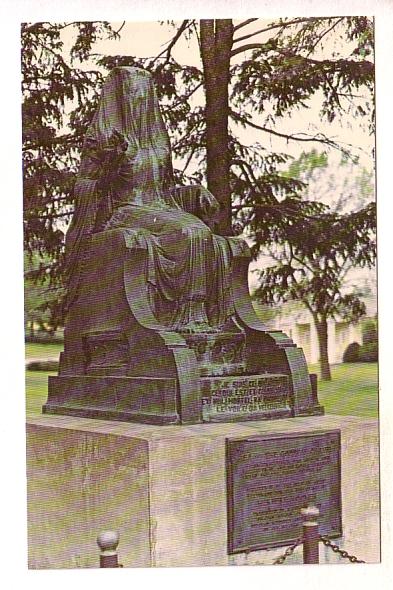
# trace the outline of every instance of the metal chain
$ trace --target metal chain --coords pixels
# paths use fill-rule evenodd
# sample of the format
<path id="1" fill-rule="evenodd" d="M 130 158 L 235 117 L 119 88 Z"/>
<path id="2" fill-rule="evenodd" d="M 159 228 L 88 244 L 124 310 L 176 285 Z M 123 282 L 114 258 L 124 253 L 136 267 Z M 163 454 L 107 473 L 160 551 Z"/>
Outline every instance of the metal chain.
<path id="1" fill-rule="evenodd" d="M 349 554 L 347 551 L 341 549 L 336 545 L 330 541 L 330 539 L 321 535 L 320 534 L 320 539 L 324 545 L 330 548 L 331 548 L 334 553 L 338 553 L 341 557 L 347 559 L 352 563 L 365 563 L 365 561 L 361 560 L 354 556 Z"/>
<path id="2" fill-rule="evenodd" d="M 294 545 L 289 546 L 282 555 L 275 559 L 272 565 L 280 565 L 284 563 L 287 557 L 288 557 L 293 554 L 294 551 L 299 545 L 303 543 L 303 538 L 299 538 L 292 544 Z"/>

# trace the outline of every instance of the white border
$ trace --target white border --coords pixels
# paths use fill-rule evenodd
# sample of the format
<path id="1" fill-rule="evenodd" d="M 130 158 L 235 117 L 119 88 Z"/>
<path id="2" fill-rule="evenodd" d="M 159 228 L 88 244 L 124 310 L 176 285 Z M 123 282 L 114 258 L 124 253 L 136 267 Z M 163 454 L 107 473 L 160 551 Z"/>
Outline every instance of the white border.
<path id="1" fill-rule="evenodd" d="M 391 213 L 393 156 L 391 128 L 393 95 L 392 73 L 393 45 L 393 6 L 390 0 L 370 1 L 349 0 L 343 1 L 280 1 L 260 0 L 256 1 L 224 0 L 215 1 L 167 0 L 160 2 L 156 0 L 70 0 L 63 2 L 44 0 L 2 0 L 0 8 L 2 19 L 1 45 L 2 107 L 2 136 L 1 140 L 2 192 L 0 227 L 2 260 L 1 315 L 2 334 L 0 356 L 2 366 L 1 433 L 2 464 L 1 519 L 1 576 L 7 588 L 67 588 L 71 585 L 76 589 L 93 584 L 98 590 L 114 583 L 137 588 L 212 588 L 218 585 L 227 588 L 260 588 L 268 586 L 309 589 L 353 586 L 387 588 L 392 579 L 392 543 L 388 524 L 391 520 L 392 465 L 390 455 L 392 436 L 392 388 L 390 343 L 392 331 L 390 285 L 392 269 L 389 246 L 393 229 Z M 321 566 L 209 568 L 142 570 L 138 569 L 118 570 L 27 571 L 25 477 L 25 445 L 23 379 L 23 316 L 20 145 L 21 127 L 20 123 L 19 28 L 21 21 L 91 20 L 96 19 L 141 21 L 146 20 L 218 17 L 240 18 L 250 16 L 270 17 L 281 15 L 330 15 L 376 14 L 377 42 L 377 126 L 379 278 L 379 300 L 381 343 L 381 430 L 382 434 L 383 538 L 383 563 L 379 565 L 355 566 Z"/>

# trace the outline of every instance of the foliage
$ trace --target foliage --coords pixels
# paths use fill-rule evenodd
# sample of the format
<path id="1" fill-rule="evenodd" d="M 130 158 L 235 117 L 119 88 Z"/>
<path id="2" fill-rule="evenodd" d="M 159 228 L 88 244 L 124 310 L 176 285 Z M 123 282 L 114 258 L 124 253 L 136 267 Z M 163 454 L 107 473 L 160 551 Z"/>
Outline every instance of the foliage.
<path id="1" fill-rule="evenodd" d="M 230 188 L 235 232 L 247 231 L 254 241 L 253 253 L 255 258 L 264 246 L 275 244 L 291 248 L 290 263 L 280 261 L 278 276 L 268 270 L 260 278 L 266 282 L 267 290 L 258 292 L 264 300 L 301 296 L 324 305 L 329 300 L 329 309 L 348 309 L 352 318 L 361 315 L 362 310 L 357 298 L 340 294 L 338 280 L 330 281 L 344 259 L 363 265 L 373 262 L 373 248 L 367 250 L 365 243 L 372 233 L 374 211 L 372 205 L 351 217 L 336 216 L 319 203 L 302 200 L 300 196 L 304 183 L 295 172 L 283 175 L 280 170 L 290 159 L 290 155 L 267 149 L 269 136 L 287 141 L 310 142 L 340 149 L 350 158 L 352 146 L 344 146 L 320 133 L 310 136 L 305 133 L 287 134 L 282 128 L 283 121 L 296 111 L 309 108 L 311 99 L 322 97 L 319 110 L 321 118 L 330 122 L 344 116 L 356 117 L 358 125 L 368 125 L 373 132 L 373 22 L 368 17 L 344 17 L 277 19 L 247 33 L 249 25 L 259 19 L 248 19 L 235 25 L 228 21 L 232 35 L 229 59 L 229 144 Z M 196 98 L 207 76 L 203 68 L 181 64 L 174 57 L 174 47 L 181 36 L 199 39 L 200 28 L 195 20 L 184 20 L 180 26 L 173 23 L 175 33 L 166 48 L 154 58 L 91 56 L 95 41 L 106 36 L 115 39 L 118 35 L 107 22 L 75 23 L 39 23 L 22 25 L 23 155 L 24 172 L 25 251 L 48 255 L 48 269 L 41 268 L 37 276 L 48 276 L 53 283 L 61 279 L 64 227 L 72 210 L 72 188 L 77 168 L 83 135 L 91 118 L 105 71 L 116 65 L 140 65 L 151 71 L 156 81 L 165 120 L 169 128 L 176 162 L 183 161 L 176 171 L 177 182 L 200 182 L 204 178 L 206 166 L 206 134 L 205 111 Z M 248 146 L 239 139 L 239 131 L 243 128 L 259 131 L 260 140 Z M 76 34 L 69 50 L 65 46 L 61 31 L 71 26 Z M 294 266 L 293 254 L 307 261 L 307 266 Z M 329 45 L 334 37 L 339 41 L 333 52 Z M 312 278 L 307 269 L 310 264 L 314 273 Z M 318 270 L 317 256 L 322 260 Z"/>
<path id="2" fill-rule="evenodd" d="M 359 353 L 359 362 L 378 362 L 378 342 L 374 341 L 375 342 L 370 342 L 361 346 Z"/>
<path id="3" fill-rule="evenodd" d="M 378 342 L 378 338 L 377 325 L 376 321 L 368 320 L 362 323 L 362 339 L 363 345 L 373 344 Z"/>
<path id="4" fill-rule="evenodd" d="M 25 275 L 24 288 L 24 298 L 25 328 L 30 328 L 30 337 L 38 337 L 33 330 L 38 326 L 43 335 L 48 333 L 48 337 L 53 337 L 53 334 L 61 320 L 61 313 L 59 309 L 62 295 L 62 288 L 51 284 L 49 273 L 49 256 L 43 257 L 33 252 L 31 255 L 25 253 L 24 260 Z"/>
<path id="5" fill-rule="evenodd" d="M 353 342 L 349 344 L 344 352 L 343 357 L 343 362 L 346 363 L 351 363 L 358 362 L 359 360 L 359 352 L 361 347 L 359 343 L 357 342 Z"/>
<path id="6" fill-rule="evenodd" d="M 58 361 L 52 360 L 43 360 L 41 361 L 33 361 L 27 364 L 27 370 L 32 371 L 46 371 L 44 372 L 58 371 L 59 365 Z"/>
<path id="7" fill-rule="evenodd" d="M 81 64 L 86 61 L 96 40 L 105 36 L 116 36 L 110 25 L 104 22 L 85 23 L 24 23 L 21 28 L 22 50 L 22 96 L 24 209 L 25 213 L 24 224 L 25 251 L 47 257 L 47 268 L 40 267 L 37 278 L 48 276 L 53 280 L 60 277 L 64 233 L 60 229 L 59 220 L 69 218 L 72 204 L 72 191 L 79 160 L 79 154 L 87 121 L 91 118 L 94 108 L 94 98 L 102 80 L 102 74 L 96 69 L 92 70 L 82 69 Z M 70 26 L 75 29 L 74 41 L 67 54 L 61 33 Z"/>
<path id="8" fill-rule="evenodd" d="M 347 213 L 361 208 L 374 199 L 374 173 L 361 166 L 357 161 L 349 158 L 343 154 L 329 153 L 325 150 L 321 152 L 314 148 L 310 151 L 301 153 L 300 157 L 292 161 L 289 167 L 281 173 L 286 177 L 295 177 L 304 183 L 305 187 L 301 194 L 304 201 L 318 201 L 328 204 L 332 211 L 342 213 Z"/>
<path id="9" fill-rule="evenodd" d="M 349 344 L 344 353 L 343 358 L 344 363 L 371 362 L 378 362 L 378 343 L 377 339 L 368 342 L 361 345 L 355 342 Z M 372 337 L 376 337 L 375 333 Z"/>
<path id="10" fill-rule="evenodd" d="M 264 303 L 275 303 L 294 299 L 302 301 L 312 314 L 327 317 L 333 317 L 337 315 L 350 321 L 357 321 L 365 312 L 364 305 L 356 293 L 342 293 L 343 282 L 349 266 L 370 267 L 374 264 L 376 255 L 375 220 L 375 204 L 371 203 L 363 209 L 352 214 L 342 215 L 331 213 L 328 207 L 317 204 L 319 215 L 311 214 L 312 206 L 308 216 L 301 218 L 289 218 L 287 228 L 269 228 L 274 238 L 274 244 L 269 251 L 276 264 L 260 271 L 260 285 L 255 295 Z M 257 240 L 259 228 L 250 225 Z"/>
<path id="11" fill-rule="evenodd" d="M 339 170 L 331 171 L 326 154 L 314 150 L 309 153 L 303 153 L 284 174 L 295 175 L 308 182 L 304 201 L 296 201 L 296 207 L 303 207 L 303 215 L 289 217 L 287 225 L 278 230 L 277 226 L 273 228 L 274 238 L 269 242 L 274 244 L 263 248 L 273 263 L 259 272 L 260 286 L 254 295 L 264 303 L 277 303 L 295 300 L 300 301 L 312 315 L 318 334 L 321 362 L 324 366 L 323 377 L 329 379 L 327 320 L 339 317 L 350 322 L 357 322 L 365 314 L 365 305 L 362 299 L 363 292 L 358 288 L 350 290 L 346 284 L 349 271 L 354 267 L 373 268 L 376 256 L 376 218 L 375 203 L 364 200 L 373 192 L 367 190 L 364 169 L 357 169 L 352 175 L 353 183 L 352 192 L 346 187 L 339 189 L 331 179 L 339 176 Z M 331 205 L 307 200 L 311 186 L 321 194 L 325 174 L 328 178 L 328 193 L 332 194 Z M 260 224 L 250 224 L 250 232 L 255 241 L 255 247 L 258 251 L 264 246 L 257 233 Z M 363 185 L 363 195 L 356 192 L 358 178 Z M 318 185 L 312 185 L 316 175 Z M 341 161 L 339 167 L 348 164 Z M 343 213 L 341 208 L 348 212 Z"/>

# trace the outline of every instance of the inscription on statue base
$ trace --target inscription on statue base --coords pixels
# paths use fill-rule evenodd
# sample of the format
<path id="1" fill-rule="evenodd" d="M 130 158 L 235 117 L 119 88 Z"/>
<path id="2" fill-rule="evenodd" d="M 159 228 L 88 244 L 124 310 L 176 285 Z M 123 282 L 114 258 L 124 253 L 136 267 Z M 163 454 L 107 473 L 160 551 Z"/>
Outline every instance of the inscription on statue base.
<path id="1" fill-rule="evenodd" d="M 228 552 L 231 554 L 292 544 L 302 533 L 302 523 L 300 509 L 314 503 L 320 510 L 320 533 L 333 538 L 342 535 L 341 514 L 340 452 L 340 430 L 309 433 L 275 434 L 238 439 L 227 439 L 227 496 L 228 518 Z"/>
<path id="2" fill-rule="evenodd" d="M 213 377 L 201 378 L 202 412 L 203 421 L 234 421 L 238 419 L 262 419 L 272 417 L 279 417 L 290 416 L 289 395 L 289 384 L 287 375 L 273 374 L 260 375 Z"/>

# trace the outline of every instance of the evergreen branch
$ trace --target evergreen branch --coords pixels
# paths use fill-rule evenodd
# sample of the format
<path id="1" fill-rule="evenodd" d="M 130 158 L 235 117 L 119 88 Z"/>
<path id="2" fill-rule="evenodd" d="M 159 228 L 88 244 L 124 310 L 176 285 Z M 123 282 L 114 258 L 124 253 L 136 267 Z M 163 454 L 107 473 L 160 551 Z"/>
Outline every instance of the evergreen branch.
<path id="1" fill-rule="evenodd" d="M 182 22 L 176 33 L 169 43 L 168 47 L 156 56 L 152 63 L 154 64 L 161 57 L 165 56 L 165 63 L 169 63 L 170 58 L 171 56 L 171 52 L 173 48 L 185 30 L 193 24 L 187 19 Z"/>
<path id="2" fill-rule="evenodd" d="M 51 146 L 62 145 L 70 145 L 76 147 L 76 143 L 83 140 L 83 136 L 78 137 L 74 135 L 72 136 L 66 136 L 61 136 L 55 137 L 48 139 L 46 139 L 40 142 L 36 143 L 30 143 L 27 141 L 22 147 L 22 152 L 26 152 L 26 151 L 39 149 Z"/>
<path id="3" fill-rule="evenodd" d="M 161 108 L 161 111 L 163 114 L 171 111 L 178 106 L 182 104 L 190 98 L 199 88 L 203 86 L 203 81 L 202 81 L 193 88 L 190 92 L 186 94 L 182 97 L 177 102 L 172 105 L 170 105 L 166 108 Z"/>
<path id="4" fill-rule="evenodd" d="M 313 45 L 310 49 L 308 53 L 308 55 L 315 50 L 316 45 L 330 32 L 341 22 L 344 20 L 344 16 L 337 19 L 330 28 L 325 31 L 318 37 Z"/>
<path id="5" fill-rule="evenodd" d="M 232 160 L 231 161 L 231 166 L 234 165 L 238 165 L 241 169 L 242 167 L 243 173 L 246 169 L 248 171 L 249 177 L 247 175 L 247 178 L 251 178 L 252 180 L 255 184 L 253 186 L 251 182 L 249 187 L 255 190 L 255 186 L 256 184 L 257 186 L 257 179 L 256 179 L 252 168 L 250 164 L 244 160 L 240 159 L 234 159 Z"/>
<path id="6" fill-rule="evenodd" d="M 292 244 L 289 243 L 291 254 L 291 258 L 294 260 L 303 267 L 304 267 L 312 273 L 316 272 L 315 271 L 315 270 L 312 266 L 308 266 L 305 261 L 299 258 L 293 253 L 293 249 Z"/>
<path id="7" fill-rule="evenodd" d="M 258 209 L 270 209 L 274 211 L 279 211 L 285 214 L 294 219 L 298 219 L 301 218 L 313 221 L 320 221 L 323 214 L 319 216 L 317 215 L 312 215 L 297 211 L 287 206 L 283 206 L 276 198 L 275 200 L 275 204 L 270 204 L 266 203 L 262 204 L 258 203 L 253 203 L 251 204 L 247 203 L 233 206 L 233 211 L 238 212 L 242 210 L 251 208 Z M 253 187 L 254 193 L 260 194 L 255 187 Z"/>
<path id="8" fill-rule="evenodd" d="M 351 66 L 359 66 L 368 68 L 370 71 L 374 71 L 374 63 L 364 59 L 360 60 L 362 61 L 346 58 L 340 58 L 336 60 L 326 59 L 318 60 L 303 56 L 290 50 L 283 50 L 275 49 L 279 54 L 287 58 L 297 58 L 301 61 L 303 65 L 307 65 L 311 64 L 319 67 L 324 66 L 329 66 L 337 69 L 336 66 L 342 66 L 343 64 Z M 263 43 L 261 47 L 264 47 Z"/>
<path id="9" fill-rule="evenodd" d="M 279 28 L 284 28 L 291 25 L 295 24 L 299 24 L 305 22 L 310 22 L 318 20 L 318 18 L 314 17 L 312 18 L 300 18 L 290 21 L 272 25 L 268 27 L 263 28 L 253 33 L 234 39 L 234 43 L 236 43 L 247 39 L 262 33 Z M 257 19 L 250 19 L 253 20 L 259 20 Z M 233 29 L 236 30 L 236 27 Z"/>
<path id="10" fill-rule="evenodd" d="M 340 146 L 339 143 L 332 140 L 321 133 L 311 136 L 304 132 L 298 132 L 300 133 L 295 135 L 291 134 L 287 134 L 273 130 L 263 126 L 258 125 L 244 118 L 240 118 L 243 123 L 251 127 L 290 141 L 314 142 L 318 142 L 339 150 L 344 152 L 349 156 L 349 152 L 343 147 Z M 345 144 L 349 147 L 354 147 L 350 144 Z"/>
<path id="11" fill-rule="evenodd" d="M 231 57 L 233 57 L 238 54 L 251 49 L 265 48 L 266 46 L 265 44 L 261 43 L 251 43 L 242 46 L 238 48 L 231 51 Z"/>
<path id="12" fill-rule="evenodd" d="M 198 146 L 194 146 L 190 152 L 190 153 L 182 170 L 182 174 L 185 174 L 185 172 L 189 165 L 194 155 L 198 148 Z"/>

